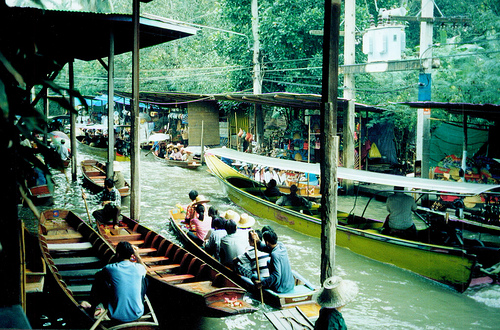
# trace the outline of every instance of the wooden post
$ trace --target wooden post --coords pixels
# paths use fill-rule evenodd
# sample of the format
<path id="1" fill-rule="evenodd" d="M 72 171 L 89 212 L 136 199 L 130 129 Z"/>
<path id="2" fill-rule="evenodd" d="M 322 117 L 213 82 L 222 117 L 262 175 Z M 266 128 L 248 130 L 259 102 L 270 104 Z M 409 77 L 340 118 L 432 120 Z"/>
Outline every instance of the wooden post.
<path id="1" fill-rule="evenodd" d="M 343 166 L 347 168 L 353 169 L 355 161 L 355 144 L 354 140 L 355 122 L 355 107 L 354 100 L 356 96 L 355 93 L 355 75 L 352 73 L 344 73 L 344 86 L 343 97 L 348 100 L 347 107 L 344 111 L 343 134 Z M 344 29 L 345 33 L 344 40 L 344 65 L 351 65 L 355 64 L 355 15 L 356 1 L 354 0 L 345 1 L 345 18 Z M 347 194 L 352 194 L 354 185 L 352 180 L 344 180 L 343 183 Z"/>
<path id="2" fill-rule="evenodd" d="M 132 64 L 133 68 L 132 75 L 132 93 L 131 132 L 131 189 L 130 212 L 130 218 L 138 220 L 140 216 L 140 160 L 139 137 L 140 120 L 139 115 L 139 33 L 139 22 L 140 4 L 139 0 L 133 0 L 133 41 Z"/>
<path id="3" fill-rule="evenodd" d="M 335 267 L 335 251 L 337 212 L 337 175 L 338 153 L 337 120 L 338 71 L 339 43 L 339 35 L 341 0 L 326 0 L 325 5 L 324 32 L 323 51 L 323 71 L 321 121 L 321 130 L 323 134 L 320 135 L 321 141 L 321 186 L 322 222 L 321 243 L 322 247 L 321 264 L 321 284 L 327 278 L 333 275 Z"/>
<path id="4" fill-rule="evenodd" d="M 467 157 L 468 137 L 468 129 L 467 125 L 468 117 L 464 112 L 463 117 L 463 131 L 464 135 L 463 144 L 462 163 L 461 165 L 463 173 L 462 177 L 464 182 L 465 182 L 466 161 Z"/>
<path id="5" fill-rule="evenodd" d="M 70 135 L 71 157 L 71 165 L 72 181 L 77 181 L 77 153 L 76 130 L 76 114 L 71 111 L 70 114 Z M 74 72 L 73 59 L 69 63 L 69 88 L 74 91 Z M 75 103 L 74 101 L 74 97 L 70 95 L 70 102 L 73 108 Z"/>
<path id="6" fill-rule="evenodd" d="M 201 128 L 201 139 L 200 143 L 201 147 L 201 156 L 200 160 L 201 164 L 204 164 L 204 122 L 202 119 Z"/>
<path id="7" fill-rule="evenodd" d="M 106 166 L 106 174 L 107 178 L 113 178 L 114 173 L 113 168 L 113 162 L 115 158 L 115 150 L 114 146 L 115 142 L 114 129 L 114 36 L 113 27 L 110 30 L 108 65 L 108 154 Z"/>

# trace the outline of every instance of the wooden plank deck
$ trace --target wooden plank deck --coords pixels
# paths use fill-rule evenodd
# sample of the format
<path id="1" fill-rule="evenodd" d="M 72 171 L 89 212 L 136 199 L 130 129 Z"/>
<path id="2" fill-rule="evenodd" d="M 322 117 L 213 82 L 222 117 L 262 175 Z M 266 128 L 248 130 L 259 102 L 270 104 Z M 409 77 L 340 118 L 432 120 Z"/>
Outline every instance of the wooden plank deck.
<path id="1" fill-rule="evenodd" d="M 282 330 L 305 329 L 314 329 L 314 325 L 305 315 L 298 306 L 294 308 L 281 310 L 273 312 L 264 313 L 267 318 L 273 325 L 277 330 Z"/>

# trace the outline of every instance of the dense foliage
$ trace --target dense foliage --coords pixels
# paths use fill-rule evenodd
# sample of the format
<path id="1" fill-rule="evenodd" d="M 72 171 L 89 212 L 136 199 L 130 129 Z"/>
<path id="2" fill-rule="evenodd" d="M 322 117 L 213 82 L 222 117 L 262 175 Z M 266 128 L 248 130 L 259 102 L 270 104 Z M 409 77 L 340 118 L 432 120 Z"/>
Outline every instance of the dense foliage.
<path id="1" fill-rule="evenodd" d="M 198 93 L 223 93 L 245 91 L 252 92 L 252 58 L 253 52 L 251 0 L 220 0 L 216 1 L 200 0 L 187 2 L 175 0 L 157 0 L 141 5 L 141 13 L 161 16 L 193 24 L 201 29 L 196 36 L 141 50 L 141 90 L 156 91 L 180 91 Z M 500 65 L 499 39 L 500 35 L 500 6 L 496 0 L 462 0 L 454 1 L 436 0 L 435 17 L 448 17 L 461 16 L 471 19 L 467 24 L 450 24 L 434 25 L 434 35 L 433 56 L 439 59 L 440 66 L 432 71 L 432 101 L 500 104 Z M 321 93 L 322 37 L 310 34 L 310 30 L 322 30 L 323 24 L 324 2 L 312 0 L 259 0 L 260 60 L 263 65 L 263 92 Z M 361 103 L 381 106 L 389 110 L 385 114 L 374 116 L 373 123 L 389 120 L 394 122 L 400 136 L 410 136 L 415 126 L 415 110 L 394 103 L 417 100 L 419 71 L 397 72 L 356 75 L 356 100 Z M 421 0 L 375 0 L 356 3 L 356 30 L 360 33 L 356 41 L 356 62 L 361 63 L 366 62 L 366 55 L 362 53 L 361 34 L 373 22 L 377 22 L 378 9 L 404 6 L 408 11 L 407 16 L 419 16 Z M 83 94 L 91 95 L 106 89 L 106 72 L 99 64 L 79 62 L 75 69 L 77 73 L 77 83 Z M 406 25 L 406 50 L 402 57 L 408 59 L 419 59 L 420 26 L 418 22 L 398 22 Z M 116 89 L 131 91 L 130 54 L 116 56 Z M 119 0 L 113 3 L 116 12 L 131 13 L 131 1 Z M 433 111 L 433 116 L 449 118 L 439 111 Z M 343 44 L 340 40 L 340 61 L 342 65 Z M 343 77 L 339 76 L 339 88 L 343 87 Z M 61 75 L 61 84 L 68 78 Z M 228 104 L 223 108 L 232 108 L 234 104 Z"/>

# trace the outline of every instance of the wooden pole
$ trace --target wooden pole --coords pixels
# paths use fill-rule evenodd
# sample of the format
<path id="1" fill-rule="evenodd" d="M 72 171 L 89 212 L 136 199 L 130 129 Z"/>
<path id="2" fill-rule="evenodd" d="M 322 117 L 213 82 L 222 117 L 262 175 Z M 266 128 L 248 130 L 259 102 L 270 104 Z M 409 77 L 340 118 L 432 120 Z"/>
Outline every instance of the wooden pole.
<path id="1" fill-rule="evenodd" d="M 115 151 L 114 146 L 115 142 L 114 129 L 114 34 L 112 26 L 109 35 L 109 45 L 108 68 L 108 154 L 106 166 L 106 174 L 107 178 L 113 178 L 114 173 L 113 168 L 113 163 L 115 156 Z"/>
<path id="2" fill-rule="evenodd" d="M 140 219 L 140 160 L 139 137 L 140 122 L 139 113 L 139 31 L 139 22 L 140 4 L 139 0 L 133 0 L 133 41 L 132 64 L 132 98 L 131 102 L 132 107 L 131 118 L 131 188 L 130 211 L 130 215 L 132 219 Z"/>
<path id="3" fill-rule="evenodd" d="M 200 140 L 201 148 L 201 156 L 200 161 L 202 165 L 204 162 L 204 122 L 202 119 L 201 128 L 201 142 Z"/>
<path id="4" fill-rule="evenodd" d="M 343 97 L 348 100 L 347 107 L 344 111 L 343 134 L 342 138 L 343 142 L 343 164 L 346 168 L 353 169 L 355 162 L 355 144 L 354 140 L 355 122 L 355 75 L 352 73 L 344 73 L 344 84 Z M 345 33 L 344 40 L 344 65 L 351 65 L 355 64 L 355 17 L 356 1 L 354 0 L 344 1 L 345 7 L 345 14 L 344 29 Z M 343 180 L 343 185 L 349 195 L 353 193 L 354 184 L 352 180 Z"/>
<path id="5" fill-rule="evenodd" d="M 338 153 L 337 120 L 338 71 L 339 43 L 339 35 L 341 0 L 326 0 L 325 5 L 324 32 L 323 51 L 323 69 L 321 119 L 321 130 L 323 134 L 320 135 L 321 147 L 321 186 L 322 222 L 321 243 L 322 247 L 321 266 L 321 284 L 327 278 L 333 275 L 335 267 L 335 249 L 337 214 L 337 175 Z"/>
<path id="6" fill-rule="evenodd" d="M 72 181 L 77 181 L 77 153 L 76 130 L 76 115 L 73 111 L 70 114 L 70 135 L 71 157 L 71 165 Z M 74 91 L 74 74 L 73 59 L 69 63 L 69 88 Z M 74 109 L 74 97 L 70 95 L 70 103 Z"/>
<path id="7" fill-rule="evenodd" d="M 253 242 L 255 253 L 256 267 L 257 273 L 257 277 L 260 284 L 261 281 L 260 269 L 258 257 L 258 252 L 256 240 L 254 238 Z M 260 286 L 260 293 L 261 303 L 264 304 L 262 286 Z"/>

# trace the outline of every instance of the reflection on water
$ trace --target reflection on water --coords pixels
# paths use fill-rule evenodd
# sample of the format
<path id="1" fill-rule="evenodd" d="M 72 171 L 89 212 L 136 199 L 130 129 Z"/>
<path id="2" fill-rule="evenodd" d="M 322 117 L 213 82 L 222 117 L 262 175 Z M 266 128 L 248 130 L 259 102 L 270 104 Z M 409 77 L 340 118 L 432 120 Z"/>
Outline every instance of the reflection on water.
<path id="1" fill-rule="evenodd" d="M 342 248 L 336 248 L 336 270 L 339 275 L 357 282 L 360 288 L 360 292 L 357 298 L 342 310 L 345 319 L 349 329 L 458 329 L 497 328 L 500 323 L 500 287 L 487 285 L 469 289 L 463 294 L 457 293 L 442 285 L 401 269 L 365 258 Z M 245 212 L 230 202 L 217 180 L 207 172 L 205 167 L 192 171 L 175 167 L 169 167 L 141 153 L 141 223 L 170 238 L 175 238 L 168 224 L 168 210 L 178 203 L 185 204 L 189 202 L 188 193 L 192 188 L 210 199 L 210 203 L 223 211 L 230 208 L 240 212 Z M 277 231 L 279 238 L 287 247 L 292 266 L 314 284 L 319 285 L 321 248 L 319 239 L 306 236 L 279 225 L 269 220 L 257 218 L 257 226 L 270 225 Z M 223 318 L 205 318 L 201 321 L 200 329 L 268 329 L 272 328 L 264 315 L 270 308 L 261 305 L 258 312 L 248 315 L 241 315 Z M 54 178 L 58 186 L 55 207 L 64 207 L 73 210 L 84 219 L 88 218 L 81 194 L 80 182 L 68 184 L 65 174 L 57 174 Z M 359 214 L 363 211 L 367 199 L 340 195 L 338 203 L 339 210 L 350 211 L 355 203 L 355 212 Z M 372 200 L 368 215 L 382 219 L 386 216 L 385 204 Z M 128 163 L 123 163 L 125 177 L 130 178 Z M 104 159 L 80 153 L 79 160 L 93 158 Z M 94 203 L 89 203 L 90 215 L 98 206 Z M 124 203 L 123 212 L 129 214 L 128 204 Z"/>

